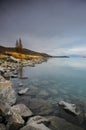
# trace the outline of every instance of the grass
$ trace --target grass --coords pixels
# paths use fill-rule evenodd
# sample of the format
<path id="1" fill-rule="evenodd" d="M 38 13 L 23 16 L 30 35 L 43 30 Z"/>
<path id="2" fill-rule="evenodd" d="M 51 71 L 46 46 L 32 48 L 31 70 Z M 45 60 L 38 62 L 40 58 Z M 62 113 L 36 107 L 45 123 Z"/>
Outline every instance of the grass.
<path id="1" fill-rule="evenodd" d="M 44 56 L 33 55 L 27 54 L 23 54 L 16 52 L 8 52 L 7 50 L 6 55 L 12 56 L 18 59 L 27 59 L 25 60 L 30 59 L 42 59 L 43 57 Z"/>

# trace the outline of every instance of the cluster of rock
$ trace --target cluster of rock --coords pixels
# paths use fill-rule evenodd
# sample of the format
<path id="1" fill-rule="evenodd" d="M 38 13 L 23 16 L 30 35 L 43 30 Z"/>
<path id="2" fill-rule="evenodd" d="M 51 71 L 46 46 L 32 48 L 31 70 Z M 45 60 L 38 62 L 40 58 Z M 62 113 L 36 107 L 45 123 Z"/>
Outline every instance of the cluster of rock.
<path id="1" fill-rule="evenodd" d="M 28 60 L 24 60 L 23 58 L 22 62 L 20 59 L 17 59 L 15 58 L 11 56 L 7 58 L 9 59 L 6 61 L 1 60 L 0 65 L 0 72 L 4 78 L 5 76 L 6 79 L 13 78 L 18 78 L 18 72 L 21 67 L 30 66 L 30 67 L 34 67 L 36 63 L 37 64 L 41 64 L 43 62 L 47 61 L 47 58 L 43 57 L 43 58 Z"/>
<path id="2" fill-rule="evenodd" d="M 0 77 L 0 130 L 50 130 L 45 124 L 51 123 L 49 121 L 49 120 L 44 117 L 40 116 L 32 116 L 34 115 L 33 113 L 26 105 L 22 104 L 16 104 L 16 93 L 13 88 L 11 82 L 6 80 L 1 76 Z M 27 90 L 27 89 L 23 91 L 20 91 L 20 94 L 24 94 Z"/>
<path id="3" fill-rule="evenodd" d="M 2 101 L 0 101 L 0 130 L 51 130 L 46 126 L 44 125 L 50 123 L 49 120 L 44 117 L 40 116 L 33 116 L 33 114 L 29 108 L 28 108 L 23 104 L 19 104 L 11 106 L 9 104 Z M 2 127 L 3 125 L 3 129 Z M 31 117 L 32 116 L 34 117 Z"/>

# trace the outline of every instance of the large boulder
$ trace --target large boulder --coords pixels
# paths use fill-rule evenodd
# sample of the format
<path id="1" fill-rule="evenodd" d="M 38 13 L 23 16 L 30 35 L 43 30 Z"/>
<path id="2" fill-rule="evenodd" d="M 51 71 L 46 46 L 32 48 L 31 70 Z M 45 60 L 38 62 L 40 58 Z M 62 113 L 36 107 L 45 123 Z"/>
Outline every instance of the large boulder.
<path id="1" fill-rule="evenodd" d="M 21 114 L 19 114 L 15 112 L 14 113 L 13 111 L 12 116 L 10 116 L 10 118 L 8 120 L 7 126 L 7 130 L 18 130 L 22 127 L 24 126 L 24 121 L 20 115 Z"/>
<path id="2" fill-rule="evenodd" d="M 20 117 L 26 118 L 32 116 L 33 114 L 30 109 L 23 104 L 19 104 L 12 106 L 11 109 L 13 112 L 16 112 L 22 116 Z"/>
<path id="3" fill-rule="evenodd" d="M 43 124 L 39 124 L 33 123 L 28 125 L 27 125 L 20 129 L 21 130 L 52 130 L 50 129 Z"/>
<path id="4" fill-rule="evenodd" d="M 12 112 L 9 104 L 0 100 L 0 116 L 7 117 L 11 116 L 12 114 Z"/>
<path id="5" fill-rule="evenodd" d="M 44 117 L 40 116 L 33 116 L 35 117 L 31 117 L 27 122 L 26 126 L 25 126 L 19 130 L 51 130 L 42 123 L 49 123 L 49 120 Z"/>
<path id="6" fill-rule="evenodd" d="M 11 105 L 15 104 L 16 100 L 16 92 L 14 90 L 12 86 L 12 83 L 9 81 L 5 80 L 4 82 L 0 82 L 0 99 L 5 102 L 6 102 Z"/>

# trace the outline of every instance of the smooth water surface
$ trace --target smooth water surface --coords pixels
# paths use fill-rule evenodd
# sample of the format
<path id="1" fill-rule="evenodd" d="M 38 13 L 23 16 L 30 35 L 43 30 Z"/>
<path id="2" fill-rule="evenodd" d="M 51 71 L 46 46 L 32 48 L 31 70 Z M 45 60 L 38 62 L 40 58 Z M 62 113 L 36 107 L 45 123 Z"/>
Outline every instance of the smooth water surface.
<path id="1" fill-rule="evenodd" d="M 86 129 L 86 121 L 85 117 L 86 109 L 86 59 L 84 58 L 50 58 L 48 61 L 41 64 L 38 64 L 34 67 L 29 67 L 29 66 L 22 68 L 22 75 L 26 77 L 28 77 L 28 79 L 12 79 L 12 80 L 14 84 L 14 88 L 15 88 L 17 92 L 22 89 L 26 87 L 30 88 L 29 89 L 29 90 L 25 95 L 19 96 L 18 95 L 17 102 L 18 103 L 23 103 L 29 107 L 33 112 L 35 115 L 52 116 L 54 115 L 55 116 L 63 118 L 72 123 Z M 63 100 L 67 102 L 76 104 L 80 111 L 81 111 L 81 115 L 79 117 L 75 116 L 72 115 L 64 111 L 58 106 L 58 102 L 60 101 Z M 22 83 L 23 85 L 21 88 L 18 83 Z"/>
<path id="2" fill-rule="evenodd" d="M 36 87 L 38 92 L 39 93 L 35 96 L 38 96 L 42 98 L 43 96 L 44 95 L 48 101 L 53 103 L 61 100 L 70 101 L 77 100 L 81 101 L 85 103 L 86 97 L 86 59 L 84 58 L 52 58 L 48 60 L 48 61 L 41 64 L 39 64 L 34 67 L 27 67 L 23 68 L 23 75 L 29 77 L 27 78 L 29 79 L 21 81 L 28 87 L 32 85 Z"/>

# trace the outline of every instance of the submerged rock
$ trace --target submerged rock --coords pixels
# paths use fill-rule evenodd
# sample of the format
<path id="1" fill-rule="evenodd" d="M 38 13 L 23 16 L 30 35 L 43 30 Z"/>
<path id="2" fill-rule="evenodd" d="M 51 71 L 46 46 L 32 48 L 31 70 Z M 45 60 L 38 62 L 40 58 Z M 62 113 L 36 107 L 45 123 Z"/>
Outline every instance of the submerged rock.
<path id="1" fill-rule="evenodd" d="M 70 123 L 64 119 L 60 118 L 61 117 L 51 116 L 47 116 L 49 117 L 45 117 L 48 118 L 51 122 L 49 127 L 54 129 L 52 130 L 82 130 L 84 129 L 80 127 L 71 123 Z"/>
<path id="2" fill-rule="evenodd" d="M 54 109 L 52 105 L 53 104 L 51 104 L 44 100 L 40 98 L 34 98 L 30 100 L 30 104 L 26 104 L 29 105 L 27 106 L 31 108 L 33 112 L 37 115 L 37 114 L 40 115 L 48 115 L 52 113 L 54 113 Z"/>
<path id="3" fill-rule="evenodd" d="M 59 104 L 62 108 L 63 107 L 64 110 L 67 110 L 75 115 L 80 115 L 80 112 L 77 108 L 75 104 L 71 104 L 64 101 L 60 101 Z"/>
<path id="4" fill-rule="evenodd" d="M 47 91 L 43 90 L 39 92 L 38 97 L 40 97 L 44 98 L 44 99 L 49 97 L 50 95 Z"/>
<path id="5" fill-rule="evenodd" d="M 26 118 L 32 116 L 33 114 L 30 109 L 23 104 L 19 104 L 12 106 L 11 109 L 13 112 L 16 112 L 22 116 L 20 117 Z"/>
<path id="6" fill-rule="evenodd" d="M 11 105 L 15 104 L 16 100 L 16 93 L 13 88 L 12 85 L 12 83 L 11 82 L 6 80 L 7 81 L 1 82 L 0 83 L 0 99 L 5 102 L 6 102 Z"/>
<path id="7" fill-rule="evenodd" d="M 20 82 L 19 85 L 19 87 L 23 87 L 23 83 Z"/>
<path id="8" fill-rule="evenodd" d="M 21 90 L 17 93 L 20 95 L 23 95 L 28 92 L 29 88 L 26 88 Z"/>

